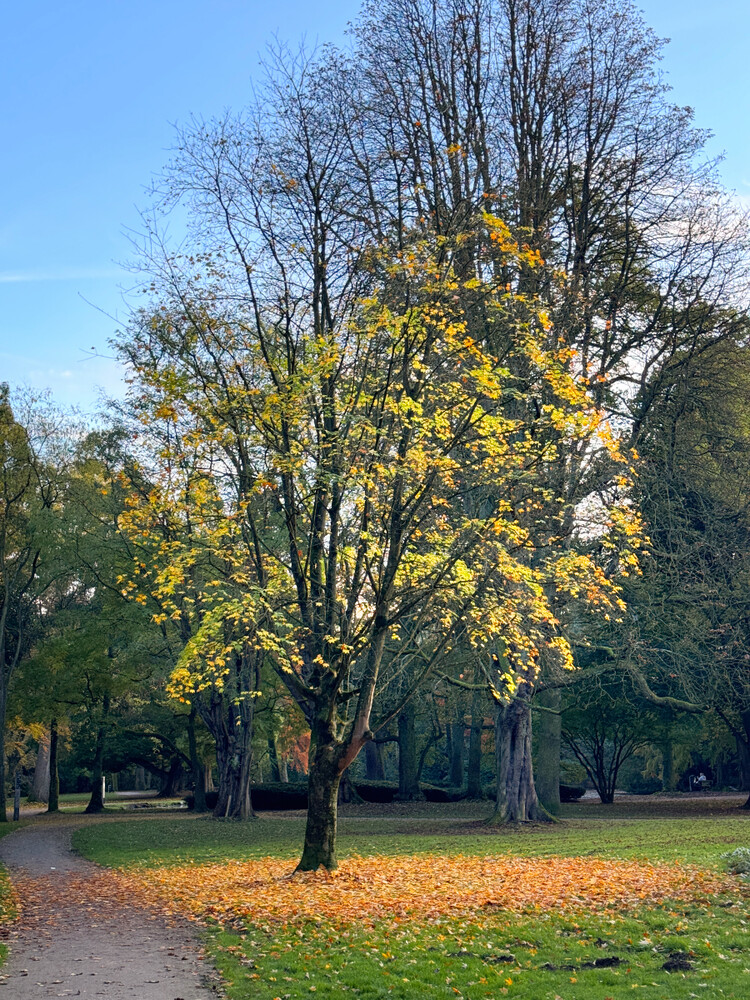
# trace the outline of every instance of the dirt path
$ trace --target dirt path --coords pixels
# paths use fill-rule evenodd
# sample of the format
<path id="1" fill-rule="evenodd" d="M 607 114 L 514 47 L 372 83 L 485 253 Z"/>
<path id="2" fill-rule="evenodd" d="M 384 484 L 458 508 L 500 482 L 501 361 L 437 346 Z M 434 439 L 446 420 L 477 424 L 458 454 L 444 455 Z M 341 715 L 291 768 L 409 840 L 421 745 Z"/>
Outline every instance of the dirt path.
<path id="1" fill-rule="evenodd" d="M 0 1000 L 37 1000 L 48 997 L 106 998 L 110 1000 L 217 1000 L 217 988 L 211 964 L 204 962 L 193 927 L 183 921 L 172 919 L 127 895 L 107 871 L 71 853 L 70 836 L 76 824 L 64 823 L 36 823 L 0 839 L 0 860 L 8 869 L 22 907 L 20 918 L 9 930 L 10 958 L 0 972 Z"/>

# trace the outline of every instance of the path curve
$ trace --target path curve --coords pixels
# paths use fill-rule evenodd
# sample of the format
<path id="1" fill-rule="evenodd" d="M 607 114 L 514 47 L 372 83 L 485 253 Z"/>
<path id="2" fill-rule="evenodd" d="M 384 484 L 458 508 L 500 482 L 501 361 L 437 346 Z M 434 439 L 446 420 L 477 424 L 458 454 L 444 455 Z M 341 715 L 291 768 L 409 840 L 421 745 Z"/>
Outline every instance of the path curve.
<path id="1" fill-rule="evenodd" d="M 117 891 L 115 880 L 108 880 L 103 869 L 71 852 L 71 834 L 77 825 L 48 823 L 23 828 L 0 840 L 0 860 L 7 867 L 21 903 L 20 919 L 5 932 L 11 955 L 0 973 L 0 1000 L 39 1000 L 50 997 L 105 998 L 109 1000 L 216 1000 L 219 989 L 211 964 L 204 959 L 193 927 L 181 919 L 173 919 Z"/>

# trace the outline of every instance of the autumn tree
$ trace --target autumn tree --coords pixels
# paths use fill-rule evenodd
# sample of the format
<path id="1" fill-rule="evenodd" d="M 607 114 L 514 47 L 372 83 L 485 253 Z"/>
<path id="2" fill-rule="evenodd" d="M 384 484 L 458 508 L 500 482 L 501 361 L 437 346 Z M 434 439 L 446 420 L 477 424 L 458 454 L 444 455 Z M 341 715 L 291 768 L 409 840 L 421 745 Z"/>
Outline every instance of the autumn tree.
<path id="1" fill-rule="evenodd" d="M 703 152 L 705 134 L 693 126 L 691 110 L 673 105 L 658 63 L 663 45 L 631 4 L 614 0 L 389 0 L 365 4 L 353 30 L 354 50 L 342 66 L 352 98 L 346 117 L 352 187 L 368 192 L 369 211 L 361 213 L 376 240 L 405 240 L 414 229 L 445 234 L 462 232 L 478 206 L 494 205 L 514 232 L 553 266 L 548 271 L 528 269 L 519 276 L 519 288 L 539 296 L 554 324 L 555 335 L 574 352 L 576 369 L 589 379 L 595 398 L 636 448 L 654 401 L 691 357 L 716 341 L 735 342 L 743 336 L 744 318 L 736 304 L 746 300 L 747 225 L 743 215 L 718 185 Z M 551 495 L 564 497 L 568 529 L 558 534 L 573 552 L 588 530 L 571 515 L 595 507 L 617 471 L 593 437 L 547 466 Z M 549 711 L 537 713 L 548 732 L 544 747 L 559 745 L 559 675 L 553 657 L 542 671 Z M 475 273 L 476 245 L 467 237 L 457 265 L 465 275 Z M 553 806 L 557 797 L 556 759 L 545 765 L 545 795 Z M 487 335 L 481 309 L 470 315 L 471 332 L 481 343 Z M 566 273 L 567 281 L 555 281 L 554 268 Z M 569 622 L 579 616 L 574 605 L 566 613 Z"/>
<path id="2" fill-rule="evenodd" d="M 671 383 L 664 383 L 643 435 L 643 471 L 636 495 L 651 537 L 652 558 L 645 561 L 643 579 L 633 583 L 631 598 L 632 612 L 621 625 L 619 653 L 628 669 L 640 669 L 652 679 L 653 692 L 682 699 L 697 712 L 702 710 L 717 716 L 735 741 L 744 787 L 750 789 L 750 649 L 747 642 L 747 586 L 750 567 L 750 529 L 747 480 L 750 453 L 746 418 L 750 372 L 746 345 L 718 342 L 693 355 L 676 373 Z"/>
<path id="3" fill-rule="evenodd" d="M 59 564 L 56 520 L 65 486 L 65 472 L 69 457 L 60 417 L 48 409 L 42 400 L 22 399 L 14 414 L 7 385 L 0 385 L 0 746 L 3 746 L 9 690 L 14 673 L 33 647 L 42 630 L 41 619 L 45 595 L 56 578 L 67 571 Z M 0 821 L 7 821 L 5 790 L 6 780 L 4 755 L 0 752 Z"/>
<path id="4" fill-rule="evenodd" d="M 367 741 L 399 711 L 399 704 L 379 714 L 377 697 L 389 671 L 417 665 L 403 705 L 427 671 L 453 652 L 457 642 L 503 650 L 493 685 L 503 699 L 534 674 L 541 644 L 567 662 L 570 651 L 544 594 L 547 580 L 611 606 L 613 589 L 598 566 L 582 555 L 560 561 L 549 530 L 536 560 L 527 557 L 535 542 L 521 515 L 543 505 L 544 465 L 556 450 L 605 429 L 582 388 L 567 371 L 566 356 L 547 348 L 547 319 L 532 300 L 508 290 L 507 271 L 542 266 L 535 255 L 518 247 L 501 221 L 489 214 L 476 221 L 476 234 L 502 278 L 458 280 L 453 264 L 462 243 L 418 241 L 405 252 L 383 258 L 373 250 L 374 293 L 364 300 L 338 295 L 338 312 L 326 295 L 335 267 L 309 261 L 328 244 L 297 245 L 291 231 L 254 228 L 225 250 L 223 261 L 204 253 L 198 275 L 191 260 L 170 259 L 159 310 L 138 314 L 121 348 L 132 369 L 136 406 L 171 421 L 173 443 L 190 439 L 204 516 L 177 563 L 171 550 L 155 543 L 151 555 L 162 576 L 148 578 L 158 598 L 178 588 L 205 538 L 219 539 L 229 572 L 202 584 L 199 596 L 206 622 L 190 639 L 173 683 L 190 684 L 192 668 L 222 677 L 227 657 L 240 652 L 269 658 L 297 701 L 311 729 L 308 822 L 300 868 L 335 867 L 336 796 L 341 775 Z M 177 519 L 185 518 L 184 495 L 159 490 L 144 499 L 131 496 L 130 530 L 146 530 L 138 512 L 155 502 Z M 498 352 L 487 351 L 468 332 L 466 299 L 486 313 Z M 160 458 L 165 475 L 180 461 L 181 454 L 165 447 Z M 229 270 L 233 253 L 246 287 L 241 296 Z M 613 507 L 606 513 L 615 537 L 624 524 Z M 297 192 L 288 173 L 282 172 L 275 187 Z M 400 656 L 386 664 L 383 653 L 396 641 Z M 544 401 L 538 407 L 512 405 L 533 396 Z M 260 205 L 278 195 L 255 190 Z M 311 210 L 322 212 L 313 188 Z M 287 242 L 283 261 L 277 239 Z"/>

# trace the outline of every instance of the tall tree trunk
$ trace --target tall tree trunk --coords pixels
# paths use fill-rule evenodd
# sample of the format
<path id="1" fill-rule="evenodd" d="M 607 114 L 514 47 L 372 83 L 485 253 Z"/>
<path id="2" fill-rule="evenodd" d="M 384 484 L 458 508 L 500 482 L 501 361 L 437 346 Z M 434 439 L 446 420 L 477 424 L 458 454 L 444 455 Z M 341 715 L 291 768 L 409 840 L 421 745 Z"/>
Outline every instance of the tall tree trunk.
<path id="1" fill-rule="evenodd" d="M 534 699 L 541 707 L 551 710 L 537 712 L 536 723 L 539 735 L 534 773 L 535 788 L 539 799 L 545 809 L 553 815 L 559 814 L 560 808 L 561 709 L 561 691 L 555 688 L 535 694 Z"/>
<path id="2" fill-rule="evenodd" d="M 250 770 L 251 760 L 250 747 L 246 745 L 244 740 L 238 740 L 227 737 L 217 742 L 217 762 L 219 783 L 217 803 L 213 813 L 217 818 L 248 819 L 253 817 L 250 792 Z"/>
<path id="3" fill-rule="evenodd" d="M 157 798 L 170 798 L 175 796 L 183 789 L 184 785 L 185 773 L 182 760 L 177 757 L 173 757 L 170 762 L 169 769 L 165 776 L 161 786 L 157 794 Z"/>
<path id="4" fill-rule="evenodd" d="M 450 724 L 451 738 L 450 743 L 451 751 L 450 758 L 449 785 L 453 788 L 462 789 L 464 780 L 464 766 L 465 722 L 461 713 L 461 717 L 456 719 Z"/>
<path id="5" fill-rule="evenodd" d="M 498 703 L 496 708 L 495 729 L 497 793 L 495 811 L 490 821 L 497 824 L 549 820 L 550 816 L 538 801 L 534 783 L 531 740 L 532 730 L 530 704 L 531 685 L 521 683 L 515 697 L 509 704 Z"/>
<path id="6" fill-rule="evenodd" d="M 0 822 L 4 823 L 8 822 L 7 810 L 6 787 L 6 759 L 4 750 L 6 727 L 6 714 L 7 702 L 6 679 L 2 669 L 2 665 L 0 662 Z"/>
<path id="7" fill-rule="evenodd" d="M 36 802 L 48 803 L 49 798 L 50 774 L 50 764 L 49 751 L 50 737 L 48 733 L 42 737 L 39 743 L 30 799 Z"/>
<path id="8" fill-rule="evenodd" d="M 247 696 L 249 692 L 257 691 L 259 687 L 261 656 L 238 656 L 234 666 L 233 683 L 237 697 L 231 697 L 231 690 L 212 689 L 205 694 L 196 693 L 196 705 L 204 722 L 216 743 L 217 770 L 219 783 L 217 801 L 214 813 L 215 817 L 245 820 L 254 817 L 251 801 L 250 787 L 252 756 L 252 744 L 255 698 Z"/>
<path id="9" fill-rule="evenodd" d="M 303 852 L 296 871 L 314 871 L 321 867 L 331 871 L 338 867 L 335 853 L 338 792 L 343 769 L 341 765 L 342 749 L 338 743 L 312 735 L 308 784 L 308 809 Z"/>
<path id="10" fill-rule="evenodd" d="M 58 723 L 56 718 L 52 718 L 50 726 L 49 755 L 49 764 L 50 776 L 48 806 L 47 811 L 51 813 L 59 811 L 59 781 L 58 758 Z"/>
<path id="11" fill-rule="evenodd" d="M 383 759 L 382 745 L 373 740 L 368 740 L 364 748 L 366 775 L 366 779 L 370 781 L 380 781 L 385 780 L 385 771 Z"/>
<path id="12" fill-rule="evenodd" d="M 103 782 L 103 765 L 106 741 L 107 723 L 110 705 L 109 695 L 104 695 L 102 705 L 102 714 L 97 733 L 95 755 L 92 768 L 91 791 L 90 800 L 85 810 L 88 815 L 104 811 Z"/>
<path id="13" fill-rule="evenodd" d="M 269 761 L 271 772 L 271 782 L 281 782 L 281 772 L 277 750 L 274 736 L 272 734 L 268 736 L 267 743 Z"/>
<path id="14" fill-rule="evenodd" d="M 413 702 L 409 702 L 398 716 L 399 784 L 398 799 L 408 801 L 418 800 L 423 797 L 418 783 L 418 766 L 416 748 L 415 717 L 415 710 Z"/>
<path id="15" fill-rule="evenodd" d="M 204 767 L 198 755 L 195 728 L 197 710 L 195 704 L 192 702 L 187 724 L 188 745 L 193 783 L 193 794 L 194 812 L 203 813 L 207 811 L 204 778 Z"/>
<path id="16" fill-rule="evenodd" d="M 213 779 L 213 766 L 210 762 L 206 762 L 204 766 L 204 787 L 206 792 L 212 792 L 216 790 Z"/>

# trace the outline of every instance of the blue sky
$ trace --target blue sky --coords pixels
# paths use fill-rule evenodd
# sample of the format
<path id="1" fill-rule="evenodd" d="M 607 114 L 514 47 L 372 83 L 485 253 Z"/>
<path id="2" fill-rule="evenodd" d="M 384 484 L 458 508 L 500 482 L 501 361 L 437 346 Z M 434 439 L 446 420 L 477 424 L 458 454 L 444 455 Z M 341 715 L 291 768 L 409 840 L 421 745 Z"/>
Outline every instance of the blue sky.
<path id="1" fill-rule="evenodd" d="M 147 206 L 146 187 L 166 161 L 174 126 L 193 113 L 207 116 L 244 105 L 263 50 L 275 32 L 295 44 L 300 38 L 338 41 L 358 9 L 354 0 L 326 0 L 317 4 L 286 0 L 30 0 L 25 4 L 5 4 L 0 52 L 0 199 L 0 381 L 50 388 L 59 403 L 93 407 L 98 388 L 119 393 L 119 374 L 112 360 L 88 357 L 91 348 L 107 355 L 107 341 L 127 312 L 122 297 L 133 278 L 117 264 L 131 256 L 126 232 L 139 227 L 138 207 Z M 672 38 L 662 64 L 673 87 L 674 102 L 695 107 L 697 124 L 715 132 L 711 152 L 727 152 L 721 172 L 727 185 L 750 199 L 750 140 L 746 119 L 750 82 L 750 5 L 741 0 L 649 0 L 638 5 L 660 36 Z"/>

